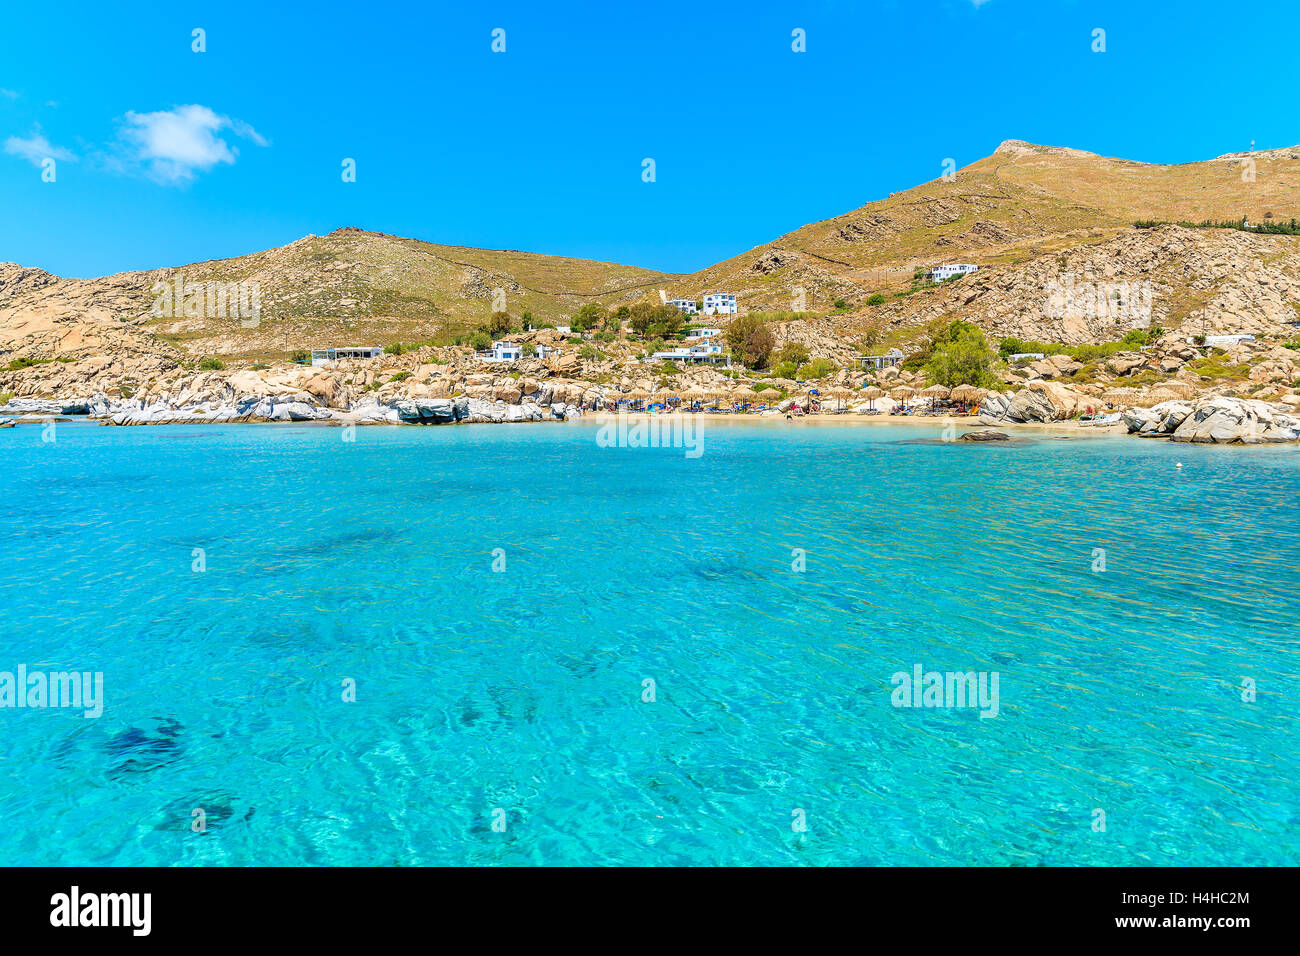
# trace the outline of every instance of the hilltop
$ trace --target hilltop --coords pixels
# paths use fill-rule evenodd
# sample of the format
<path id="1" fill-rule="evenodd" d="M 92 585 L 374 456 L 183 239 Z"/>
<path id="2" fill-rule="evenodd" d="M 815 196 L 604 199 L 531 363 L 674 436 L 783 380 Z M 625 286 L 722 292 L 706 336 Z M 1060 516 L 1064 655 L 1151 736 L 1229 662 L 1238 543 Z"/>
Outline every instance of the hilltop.
<path id="1" fill-rule="evenodd" d="M 1225 155 L 1201 162 L 1163 165 L 1100 156 L 1083 150 L 1006 140 L 990 155 L 942 177 L 797 230 L 691 275 L 672 275 L 632 266 L 509 250 L 473 249 L 345 228 L 251 255 L 94 279 L 62 279 L 37 269 L 0 264 L 0 360 L 99 360 L 110 373 L 125 363 L 139 366 L 133 377 L 210 355 L 235 364 L 284 360 L 292 351 L 344 344 L 453 343 L 480 326 L 501 303 L 516 322 L 528 312 L 536 324 L 561 324 L 585 303 L 611 308 L 669 295 L 698 299 L 710 291 L 736 292 L 744 310 L 804 313 L 775 326 L 779 342 L 797 341 L 840 363 L 863 337 L 906 348 L 932 319 L 972 321 L 994 336 L 1076 344 L 1112 341 L 1137 324 L 1127 311 L 1053 315 L 1047 305 L 1054 288 L 1080 282 L 1150 302 L 1142 323 L 1197 333 L 1243 332 L 1294 337 L 1300 310 L 1300 237 L 1175 225 L 1215 221 L 1285 222 L 1300 217 L 1300 150 L 1291 148 Z M 260 293 L 260 318 L 253 324 L 230 315 L 155 314 L 155 283 L 174 283 L 179 276 L 184 283 L 256 283 Z M 936 287 L 917 282 L 918 271 L 942 262 L 977 263 L 980 272 Z M 0 391 L 22 387 L 16 371 L 0 384 Z"/>

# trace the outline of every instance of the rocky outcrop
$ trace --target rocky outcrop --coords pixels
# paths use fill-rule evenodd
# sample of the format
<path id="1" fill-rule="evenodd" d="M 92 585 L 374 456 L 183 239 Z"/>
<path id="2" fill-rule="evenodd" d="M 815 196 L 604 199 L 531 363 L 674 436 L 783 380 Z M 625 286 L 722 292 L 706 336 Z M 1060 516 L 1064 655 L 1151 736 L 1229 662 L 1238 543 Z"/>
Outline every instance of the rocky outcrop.
<path id="1" fill-rule="evenodd" d="M 1168 437 L 1177 442 L 1227 444 L 1252 444 L 1300 441 L 1300 419 L 1265 402 L 1227 397 L 1213 397 L 1195 402 L 1171 401 L 1148 408 L 1132 408 L 1124 412 L 1123 421 L 1130 433 L 1154 437 Z"/>
<path id="2" fill-rule="evenodd" d="M 1058 408 L 1045 390 L 1026 387 L 1015 394 L 1007 410 L 1005 417 L 1014 422 L 1049 422 L 1058 420 L 1059 416 Z"/>
<path id="3" fill-rule="evenodd" d="M 984 398 L 979 409 L 980 419 L 986 423 L 1009 422 L 1015 423 L 1064 421 L 1095 408 L 1098 403 L 1097 399 L 1054 382 L 1034 380 L 1027 383 L 1024 388 L 1013 394 L 992 392 Z"/>

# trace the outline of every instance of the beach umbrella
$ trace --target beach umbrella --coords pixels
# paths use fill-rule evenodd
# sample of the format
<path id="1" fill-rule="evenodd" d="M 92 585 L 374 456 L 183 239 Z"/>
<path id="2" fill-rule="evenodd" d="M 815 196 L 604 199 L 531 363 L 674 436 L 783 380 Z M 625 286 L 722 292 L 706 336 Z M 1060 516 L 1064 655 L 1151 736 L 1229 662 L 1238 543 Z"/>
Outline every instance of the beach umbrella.
<path id="1" fill-rule="evenodd" d="M 967 384 L 960 384 L 952 389 L 949 396 L 952 400 L 964 402 L 974 397 L 976 392 L 981 391 L 974 386 Z"/>
<path id="2" fill-rule="evenodd" d="M 837 400 L 837 409 L 842 408 L 843 404 L 843 399 L 852 397 L 855 393 L 851 390 L 844 387 L 838 386 L 830 389 L 825 393 L 829 396 Z"/>
<path id="3" fill-rule="evenodd" d="M 1105 391 L 1101 397 L 1101 401 L 1106 404 L 1114 406 L 1119 405 L 1128 405 L 1132 403 L 1137 395 L 1137 390 L 1129 387 L 1122 387 Z"/>
<path id="4" fill-rule="evenodd" d="M 940 384 L 936 384 L 922 390 L 920 394 L 927 397 L 945 399 L 949 397 L 950 393 L 950 389 Z"/>
<path id="5" fill-rule="evenodd" d="M 861 391 L 861 396 L 869 401 L 871 407 L 874 411 L 874 400 L 878 398 L 883 397 L 886 393 L 880 388 L 874 385 L 866 388 Z"/>
<path id="6" fill-rule="evenodd" d="M 917 391 L 913 388 L 909 386 L 904 385 L 896 387 L 890 391 L 890 397 L 899 402 L 904 402 L 908 399 L 916 395 Z"/>
<path id="7" fill-rule="evenodd" d="M 966 384 L 953 388 L 949 396 L 952 400 L 973 406 L 979 403 L 988 393 L 987 389 L 980 388 Z"/>

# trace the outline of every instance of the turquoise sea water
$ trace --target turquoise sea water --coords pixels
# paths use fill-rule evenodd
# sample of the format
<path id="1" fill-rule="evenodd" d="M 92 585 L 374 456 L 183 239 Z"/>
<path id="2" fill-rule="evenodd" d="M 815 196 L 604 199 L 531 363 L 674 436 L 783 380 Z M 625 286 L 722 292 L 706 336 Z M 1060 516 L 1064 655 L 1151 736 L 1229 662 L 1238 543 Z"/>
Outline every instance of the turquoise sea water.
<path id="1" fill-rule="evenodd" d="M 106 710 L 97 721 L 66 710 L 0 709 L 0 864 L 883 864 L 1290 864 L 1300 858 L 1300 758 L 1297 754 L 1300 448 L 1189 448 L 1120 437 L 1064 442 L 1042 436 L 1015 447 L 934 443 L 940 428 L 708 422 L 698 459 L 679 449 L 599 448 L 595 423 L 359 429 L 349 444 L 340 429 L 292 426 L 103 428 L 62 424 L 52 445 L 32 426 L 0 431 L 1 560 L 0 669 L 102 670 Z M 983 720 L 975 710 L 893 708 L 891 676 L 918 663 L 927 670 L 999 672 L 1000 714 Z M 191 832 L 193 808 L 206 810 L 207 832 Z M 1257 700 L 1242 702 L 1242 678 L 1256 681 Z M 343 680 L 356 680 L 356 702 L 343 702 Z"/>

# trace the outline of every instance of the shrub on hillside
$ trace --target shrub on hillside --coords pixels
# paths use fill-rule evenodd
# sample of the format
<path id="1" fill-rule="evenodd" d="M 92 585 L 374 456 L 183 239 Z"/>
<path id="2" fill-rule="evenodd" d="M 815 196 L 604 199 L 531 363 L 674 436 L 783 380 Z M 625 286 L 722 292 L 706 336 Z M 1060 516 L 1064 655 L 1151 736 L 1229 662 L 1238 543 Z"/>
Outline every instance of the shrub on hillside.
<path id="1" fill-rule="evenodd" d="M 820 357 L 799 368 L 797 378 L 804 380 L 821 379 L 833 374 L 838 370 L 837 366 L 827 358 Z"/>
<path id="2" fill-rule="evenodd" d="M 963 383 L 986 388 L 994 382 L 992 371 L 994 355 L 982 331 L 977 327 L 969 323 L 958 321 L 952 323 L 944 334 L 935 340 L 925 370 L 927 377 L 932 384 L 939 384 L 952 387 Z"/>
<path id="3" fill-rule="evenodd" d="M 509 333 L 512 327 L 512 320 L 507 312 L 502 311 L 500 312 L 493 312 L 483 327 L 483 331 L 493 338 L 498 338 Z"/>
<path id="4" fill-rule="evenodd" d="M 775 337 L 768 325 L 756 314 L 750 313 L 733 319 L 726 329 L 725 337 L 733 357 L 739 359 L 747 368 L 756 369 L 765 367 L 775 344 Z"/>

